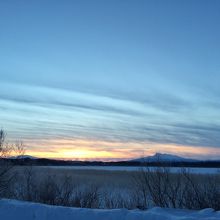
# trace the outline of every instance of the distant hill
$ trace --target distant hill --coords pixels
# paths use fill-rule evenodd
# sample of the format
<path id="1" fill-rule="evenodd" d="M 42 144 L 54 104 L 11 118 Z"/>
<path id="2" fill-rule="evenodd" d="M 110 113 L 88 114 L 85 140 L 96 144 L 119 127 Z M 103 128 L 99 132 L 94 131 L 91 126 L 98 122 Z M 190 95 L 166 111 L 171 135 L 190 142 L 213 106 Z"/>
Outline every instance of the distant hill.
<path id="1" fill-rule="evenodd" d="M 155 155 L 146 157 L 139 158 L 131 160 L 131 162 L 150 162 L 148 163 L 155 162 L 198 162 L 198 160 L 187 158 L 181 157 L 176 155 L 168 154 L 156 153 Z"/>
<path id="2" fill-rule="evenodd" d="M 34 159 L 32 160 L 36 159 L 40 159 L 38 158 L 33 156 L 27 155 L 22 155 L 20 156 L 14 156 L 7 158 L 10 159 Z"/>
<path id="3" fill-rule="evenodd" d="M 170 154 L 166 154 L 156 153 L 155 155 L 141 158 L 139 158 L 127 161 L 108 162 L 98 161 L 83 161 L 61 160 L 55 159 L 39 158 L 28 155 L 25 155 L 16 157 L 4 158 L 0 158 L 0 162 L 2 160 L 6 160 L 10 162 L 15 165 L 24 166 L 32 165 L 35 166 L 156 166 L 179 167 L 211 167 L 220 168 L 220 160 L 196 160 L 182 157 Z"/>

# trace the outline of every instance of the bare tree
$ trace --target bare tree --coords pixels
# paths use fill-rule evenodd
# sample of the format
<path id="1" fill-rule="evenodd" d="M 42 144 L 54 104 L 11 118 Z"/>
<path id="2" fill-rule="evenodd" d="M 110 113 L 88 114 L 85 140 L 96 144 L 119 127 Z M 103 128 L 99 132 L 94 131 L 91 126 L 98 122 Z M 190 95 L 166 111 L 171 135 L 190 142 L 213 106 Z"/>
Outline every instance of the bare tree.
<path id="1" fill-rule="evenodd" d="M 0 197 L 2 197 L 9 187 L 10 184 L 12 180 L 15 176 L 15 173 L 12 172 L 12 168 L 14 167 L 13 163 L 7 159 L 14 153 L 16 155 L 20 154 L 20 153 L 24 152 L 24 148 L 22 143 L 20 142 L 15 143 L 17 144 L 8 144 L 5 139 L 6 139 L 6 133 L 1 128 L 0 133 Z"/>
<path id="2" fill-rule="evenodd" d="M 189 169 L 183 168 L 178 168 L 177 173 L 172 173 L 169 167 L 166 167 L 161 163 L 159 167 L 149 168 L 151 167 L 145 167 L 139 172 L 135 178 L 136 188 L 137 186 L 138 192 L 142 194 L 143 198 L 140 208 L 146 208 L 147 203 L 151 206 L 156 206 L 176 208 L 201 209 L 208 208 L 213 208 L 216 210 L 220 210 L 220 198 L 219 175 L 204 175 L 192 174 Z"/>
<path id="3" fill-rule="evenodd" d="M 75 188 L 75 183 L 74 185 L 73 180 L 71 176 L 65 175 L 61 178 L 63 178 L 63 181 L 59 184 L 58 189 L 59 190 L 58 195 L 58 201 L 57 205 L 67 206 L 71 206 L 72 202 L 73 193 Z"/>
<path id="4" fill-rule="evenodd" d="M 7 156 L 10 155 L 11 149 L 8 144 L 5 143 L 5 138 L 6 136 L 4 131 L 2 130 L 0 130 L 0 196 L 2 196 L 2 195 L 6 189 L 11 179 L 11 176 L 9 174 L 12 167 L 10 163 L 6 160 Z"/>
<path id="5" fill-rule="evenodd" d="M 75 189 L 74 197 L 72 202 L 73 204 L 73 206 L 77 206 L 83 208 L 98 208 L 99 206 L 99 186 L 97 185 L 90 184 L 86 185 L 87 184 L 80 186 Z"/>
<path id="6" fill-rule="evenodd" d="M 53 181 L 56 180 L 56 176 L 54 175 L 50 175 L 48 174 L 44 180 L 41 183 L 38 190 L 38 201 L 44 203 L 52 205 L 56 205 L 58 201 L 59 193 L 59 187 L 57 181 Z"/>

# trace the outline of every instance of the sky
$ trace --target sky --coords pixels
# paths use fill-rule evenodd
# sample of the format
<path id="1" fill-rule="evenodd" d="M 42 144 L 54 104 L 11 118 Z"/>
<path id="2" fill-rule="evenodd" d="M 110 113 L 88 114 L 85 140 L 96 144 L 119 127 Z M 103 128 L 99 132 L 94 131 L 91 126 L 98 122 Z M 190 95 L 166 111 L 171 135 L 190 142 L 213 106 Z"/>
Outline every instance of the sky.
<path id="1" fill-rule="evenodd" d="M 157 152 L 174 154 L 191 158 L 220 159 L 220 48 L 220 2 L 216 0 L 103 0 L 67 0 L 61 1 L 53 0 L 1 0 L 0 5 L 0 127 L 7 132 L 7 140 L 11 143 L 21 139 L 26 149 L 26 154 L 40 157 L 91 160 L 118 160 L 152 155 Z"/>

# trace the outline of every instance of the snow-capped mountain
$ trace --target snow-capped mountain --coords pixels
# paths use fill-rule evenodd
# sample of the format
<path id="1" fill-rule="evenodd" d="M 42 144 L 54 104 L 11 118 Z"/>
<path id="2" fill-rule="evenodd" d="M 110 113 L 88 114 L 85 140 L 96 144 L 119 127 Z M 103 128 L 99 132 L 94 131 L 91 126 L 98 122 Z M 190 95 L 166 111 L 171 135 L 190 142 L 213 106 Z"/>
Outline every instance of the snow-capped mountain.
<path id="1" fill-rule="evenodd" d="M 155 155 L 141 158 L 139 158 L 131 160 L 131 162 L 195 162 L 198 160 L 187 158 L 181 157 L 176 155 L 168 154 L 156 153 Z"/>

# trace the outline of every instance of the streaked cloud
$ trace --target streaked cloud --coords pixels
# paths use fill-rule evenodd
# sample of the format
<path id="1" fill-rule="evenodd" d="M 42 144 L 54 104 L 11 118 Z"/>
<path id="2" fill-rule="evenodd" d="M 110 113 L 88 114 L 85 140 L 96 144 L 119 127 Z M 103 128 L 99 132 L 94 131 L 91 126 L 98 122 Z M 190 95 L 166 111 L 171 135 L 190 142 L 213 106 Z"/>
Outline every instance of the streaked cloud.
<path id="1" fill-rule="evenodd" d="M 220 4 L 216 1 L 211 3 L 193 4 L 189 1 L 173 5 L 161 0 L 156 3 L 152 1 L 116 1 L 87 1 L 47 2 L 25 0 L 25 4 L 6 2 L 0 2 L 0 26 L 2 33 L 0 37 L 0 126 L 6 130 L 11 141 L 20 139 L 25 142 L 29 151 L 35 154 L 46 155 L 53 157 L 67 157 L 74 154 L 84 158 L 86 154 L 92 157 L 99 152 L 99 157 L 116 158 L 135 157 L 143 152 L 149 154 L 156 151 L 195 155 L 199 152 L 208 158 L 220 156 L 218 149 L 220 148 L 220 91 L 219 82 L 220 38 L 219 23 L 220 17 L 219 8 Z"/>
<path id="2" fill-rule="evenodd" d="M 185 109 L 174 108 L 171 112 L 169 108 L 162 108 L 158 98 L 158 94 L 149 98 L 155 102 L 140 101 L 133 98 L 112 97 L 95 94 L 89 94 L 77 91 L 73 91 L 46 87 L 32 86 L 19 84 L 1 83 L 0 107 L 2 108 L 1 121 L 5 129 L 9 131 L 9 136 L 12 140 L 21 139 L 27 144 L 27 150 L 37 156 L 43 155 L 57 158 L 59 154 L 64 158 L 75 158 L 74 154 L 83 159 L 93 158 L 97 159 L 95 152 L 100 152 L 98 157 L 106 159 L 123 158 L 134 158 L 146 151 L 150 145 L 151 150 L 147 150 L 147 154 L 159 151 L 168 152 L 172 152 L 171 146 L 176 146 L 175 151 L 179 145 L 180 154 L 184 152 L 197 156 L 196 152 L 200 152 L 202 146 L 203 152 L 207 152 L 208 146 L 211 149 L 219 147 L 220 139 L 219 135 L 220 129 L 220 125 L 214 120 L 208 121 L 201 119 L 194 120 L 193 117 L 195 113 L 193 105 L 188 99 L 187 103 L 176 97 L 171 105 L 183 105 Z M 15 93 L 8 93 L 8 90 L 18 91 Z M 187 116 L 182 115 L 184 111 L 188 111 Z M 189 110 L 186 107 L 188 104 Z"/>

